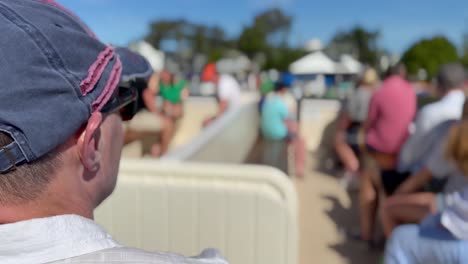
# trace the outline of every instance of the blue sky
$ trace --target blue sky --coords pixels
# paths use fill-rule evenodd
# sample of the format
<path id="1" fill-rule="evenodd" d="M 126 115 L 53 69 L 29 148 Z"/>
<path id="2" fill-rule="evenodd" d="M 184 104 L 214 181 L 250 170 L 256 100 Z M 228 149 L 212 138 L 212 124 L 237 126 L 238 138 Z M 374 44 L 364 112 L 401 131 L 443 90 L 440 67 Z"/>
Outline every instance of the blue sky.
<path id="1" fill-rule="evenodd" d="M 446 36 L 459 47 L 462 42 L 462 33 L 468 31 L 468 0 L 392 0 L 388 1 L 364 0 L 216 0 L 57 0 L 62 4 L 77 13 L 103 41 L 119 45 L 127 45 L 130 41 L 142 38 L 148 31 L 148 22 L 164 18 L 182 18 L 199 23 L 222 26 L 230 35 L 235 36 L 241 31 L 244 25 L 250 24 L 254 15 L 267 8 L 276 6 L 281 7 L 289 14 L 294 16 L 293 28 L 291 38 L 292 43 L 301 44 L 312 38 L 319 38 L 326 44 L 337 30 L 350 28 L 357 23 L 371 29 L 378 29 L 382 31 L 381 46 L 395 53 L 401 53 L 410 45 L 422 37 L 430 37 L 440 33 Z"/>

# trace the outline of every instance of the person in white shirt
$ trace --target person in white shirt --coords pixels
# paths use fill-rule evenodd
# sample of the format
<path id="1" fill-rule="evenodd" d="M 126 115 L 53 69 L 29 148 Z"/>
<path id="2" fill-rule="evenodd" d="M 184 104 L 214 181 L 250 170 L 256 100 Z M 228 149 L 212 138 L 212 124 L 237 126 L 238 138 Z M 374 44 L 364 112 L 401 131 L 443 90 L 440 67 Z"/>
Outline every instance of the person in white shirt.
<path id="1" fill-rule="evenodd" d="M 412 134 L 408 139 L 400 152 L 398 167 L 399 172 L 410 172 L 414 173 L 421 169 L 426 160 L 431 147 L 431 142 L 427 142 L 423 141 L 426 134 L 430 132 L 433 128 L 447 120 L 460 119 L 462 113 L 462 109 L 465 98 L 465 93 L 463 89 L 463 83 L 465 79 L 465 72 L 463 66 L 458 63 L 450 63 L 441 66 L 437 78 L 437 91 L 442 98 L 438 101 L 425 106 L 419 112 L 414 123 L 414 130 Z"/>
<path id="2" fill-rule="evenodd" d="M 221 74 L 218 78 L 217 84 L 219 104 L 220 104 L 220 111 L 225 111 L 226 109 L 235 107 L 239 105 L 241 100 L 241 95 L 239 83 L 237 81 L 233 76 L 226 74 Z"/>
<path id="3" fill-rule="evenodd" d="M 137 56 L 127 61 L 115 48 L 101 43 L 91 31 L 74 15 L 52 0 L 31 1 L 0 0 L 0 26 L 2 34 L 0 56 L 0 79 L 2 83 L 0 90 L 0 185 L 0 264 L 84 263 L 211 264 L 226 264 L 216 250 L 206 250 L 199 257 L 189 258 L 169 253 L 148 252 L 122 246 L 93 221 L 93 210 L 108 197 L 115 188 L 124 137 L 121 120 L 130 120 L 135 113 L 136 88 L 123 81 L 129 76 L 137 77 L 150 69 L 149 63 Z"/>
<path id="4" fill-rule="evenodd" d="M 429 216 L 419 225 L 405 225 L 397 228 L 393 233 L 388 241 L 385 256 L 385 264 L 403 264 L 407 263 L 416 264 L 420 264 L 431 263 L 435 264 L 456 263 L 468 263 L 468 187 L 458 190 L 464 184 L 455 184 L 454 192 L 445 196 L 444 203 L 444 208 L 437 213 Z M 445 152 L 447 157 L 461 172 L 466 178 L 468 175 L 468 121 L 464 120 L 451 129 L 449 134 Z"/>
<path id="5" fill-rule="evenodd" d="M 204 78 L 205 81 L 210 81 L 215 83 L 217 91 L 218 109 L 216 115 L 204 121 L 204 126 L 207 126 L 220 117 L 228 111 L 233 109 L 239 106 L 241 102 L 241 89 L 239 84 L 236 79 L 232 76 L 228 74 L 219 74 L 216 69 L 216 66 L 210 65 L 212 67 L 207 67 L 204 74 L 209 77 Z"/>

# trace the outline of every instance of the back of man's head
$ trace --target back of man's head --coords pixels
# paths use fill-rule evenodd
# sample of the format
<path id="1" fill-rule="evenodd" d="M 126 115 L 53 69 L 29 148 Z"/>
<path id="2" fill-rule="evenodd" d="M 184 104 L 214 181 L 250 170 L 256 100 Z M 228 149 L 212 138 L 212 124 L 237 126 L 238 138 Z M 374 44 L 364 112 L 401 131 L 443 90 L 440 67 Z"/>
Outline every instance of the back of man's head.
<path id="1" fill-rule="evenodd" d="M 0 205 L 24 204 L 34 200 L 45 191 L 47 184 L 51 181 L 60 162 L 59 149 L 85 124 L 93 112 L 99 112 L 112 95 L 120 76 L 122 65 L 113 48 L 102 43 L 79 21 L 53 1 L 22 1 L 0 0 L 0 31 L 2 35 L 0 42 L 0 79 L 3 83 L 0 87 L 0 160 Z"/>
<path id="2" fill-rule="evenodd" d="M 78 165 L 90 168 L 89 163 L 104 161 L 105 165 L 118 166 L 118 162 L 110 161 L 109 157 L 100 157 L 98 151 L 78 152 L 76 145 L 81 144 L 81 150 L 100 147 L 106 154 L 113 152 L 120 154 L 120 150 L 109 147 L 109 143 L 103 144 L 101 136 L 103 124 L 116 124 L 118 109 L 122 97 L 117 93 L 121 77 L 149 71 L 147 65 L 142 65 L 139 60 L 125 56 L 122 60 L 115 48 L 99 41 L 96 37 L 78 18 L 52 0 L 25 1 L 0 0 L 0 47 L 0 103 L 0 217 L 2 213 L 2 206 L 10 207 L 27 204 L 37 204 L 39 197 L 43 195 L 59 173 L 64 173 L 63 167 L 74 165 L 70 170 L 86 178 L 83 183 L 93 175 L 86 170 L 77 172 Z M 102 172 L 102 163 L 91 169 Z M 116 129 L 108 125 L 107 130 Z M 104 168 L 107 174 L 111 170 Z"/>
<path id="3" fill-rule="evenodd" d="M 458 63 L 449 63 L 441 66 L 438 73 L 437 78 L 437 85 L 440 92 L 444 94 L 454 89 L 461 89 L 465 80 L 465 71 L 462 65 Z"/>
<path id="4" fill-rule="evenodd" d="M 0 174 L 0 205 L 19 205 L 33 201 L 43 194 L 48 184 L 54 179 L 55 171 L 58 168 L 62 165 L 61 154 L 61 150 L 56 149 L 35 161 L 30 163 L 26 163 L 9 172 Z M 12 139 L 7 133 L 0 132 L 0 147 L 6 147 L 14 141 Z"/>
<path id="5" fill-rule="evenodd" d="M 279 81 L 275 83 L 274 88 L 274 92 L 278 93 L 282 93 L 286 91 L 287 90 L 287 86 L 284 82 L 280 81 Z"/>
<path id="6" fill-rule="evenodd" d="M 395 65 L 391 67 L 390 67 L 388 75 L 391 76 L 399 76 L 403 78 L 405 78 L 407 73 L 406 68 L 406 66 L 402 63 L 400 62 Z"/>

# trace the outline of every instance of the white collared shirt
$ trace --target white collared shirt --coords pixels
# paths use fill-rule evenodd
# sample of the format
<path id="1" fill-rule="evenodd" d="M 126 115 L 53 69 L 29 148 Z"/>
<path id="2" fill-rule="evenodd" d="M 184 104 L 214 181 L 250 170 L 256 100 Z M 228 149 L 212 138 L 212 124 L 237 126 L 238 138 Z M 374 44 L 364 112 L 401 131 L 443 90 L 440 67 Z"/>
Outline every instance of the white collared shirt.
<path id="1" fill-rule="evenodd" d="M 434 142 L 427 142 L 427 135 L 436 127 L 446 121 L 451 120 L 458 120 L 461 118 L 463 107 L 465 100 L 465 93 L 461 90 L 453 90 L 437 102 L 428 105 L 422 108 L 418 114 L 414 124 L 414 131 L 404 145 L 400 153 L 399 160 L 399 171 L 405 171 L 416 172 L 423 166 L 429 153 L 428 146 Z"/>
<path id="2" fill-rule="evenodd" d="M 218 93 L 219 99 L 230 102 L 229 103 L 229 108 L 235 107 L 239 105 L 241 101 L 241 89 L 239 84 L 236 79 L 232 76 L 227 74 L 223 74 L 219 76 L 218 89 Z"/>
<path id="3" fill-rule="evenodd" d="M 43 264 L 48 263 L 73 264 L 77 263 L 82 264 L 138 263 L 177 264 L 228 264 L 216 250 L 210 249 L 203 251 L 201 255 L 193 258 L 187 258 L 177 254 L 162 252 L 148 252 L 137 249 L 123 247 L 113 240 L 111 236 L 92 220 L 75 215 L 63 215 L 53 217 L 31 220 L 10 224 L 0 225 L 0 264 Z"/>
<path id="4" fill-rule="evenodd" d="M 64 215 L 47 218 L 36 219 L 10 224 L 0 225 L 0 263 L 5 264 L 19 264 L 46 263 L 64 259 L 71 258 L 102 250 L 118 247 L 121 246 L 116 242 L 98 225 L 93 221 L 89 219 L 74 215 Z"/>

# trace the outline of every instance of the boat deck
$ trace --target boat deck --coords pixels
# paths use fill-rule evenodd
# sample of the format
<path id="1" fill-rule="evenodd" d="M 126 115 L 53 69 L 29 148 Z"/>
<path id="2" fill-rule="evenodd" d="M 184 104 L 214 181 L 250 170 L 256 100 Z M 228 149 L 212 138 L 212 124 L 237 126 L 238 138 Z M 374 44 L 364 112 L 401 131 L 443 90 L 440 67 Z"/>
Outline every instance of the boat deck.
<path id="1" fill-rule="evenodd" d="M 382 252 L 370 252 L 365 245 L 359 242 L 347 240 L 343 230 L 358 230 L 359 226 L 358 217 L 358 208 L 357 193 L 348 193 L 340 184 L 337 178 L 329 173 L 320 172 L 315 169 L 317 166 L 311 162 L 308 163 L 309 173 L 302 179 L 293 178 L 299 196 L 300 252 L 300 264 L 307 264 L 314 263 L 343 264 L 348 263 L 352 264 L 373 263 L 378 263 L 382 255 Z M 309 161 L 315 160 L 312 156 Z"/>

